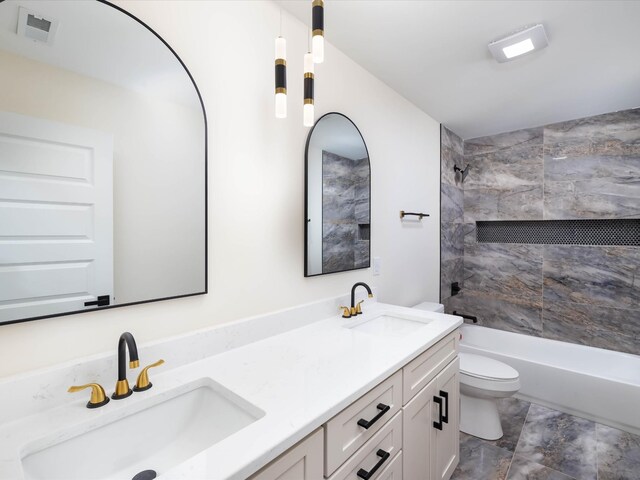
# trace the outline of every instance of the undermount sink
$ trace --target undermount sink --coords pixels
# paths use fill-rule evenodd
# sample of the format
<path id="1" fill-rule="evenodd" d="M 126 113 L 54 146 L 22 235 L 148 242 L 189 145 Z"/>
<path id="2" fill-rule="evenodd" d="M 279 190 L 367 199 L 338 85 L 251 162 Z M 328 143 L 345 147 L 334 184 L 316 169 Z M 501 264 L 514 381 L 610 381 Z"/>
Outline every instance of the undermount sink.
<path id="1" fill-rule="evenodd" d="M 39 449 L 35 444 L 25 450 L 32 451 L 21 458 L 26 479 L 47 480 L 131 479 L 141 471 L 154 470 L 159 475 L 263 417 L 264 412 L 210 379 L 202 379 L 176 390 L 173 397 L 151 405 L 152 398 L 148 399 L 148 407 L 112 421 L 92 430 L 61 441 L 47 448 Z M 70 435 L 62 432 L 56 438 Z"/>
<path id="2" fill-rule="evenodd" d="M 397 314 L 382 314 L 372 318 L 363 320 L 351 325 L 345 325 L 345 327 L 355 331 L 377 335 L 394 336 L 404 336 L 412 333 L 428 325 L 432 320 L 414 316 Z"/>

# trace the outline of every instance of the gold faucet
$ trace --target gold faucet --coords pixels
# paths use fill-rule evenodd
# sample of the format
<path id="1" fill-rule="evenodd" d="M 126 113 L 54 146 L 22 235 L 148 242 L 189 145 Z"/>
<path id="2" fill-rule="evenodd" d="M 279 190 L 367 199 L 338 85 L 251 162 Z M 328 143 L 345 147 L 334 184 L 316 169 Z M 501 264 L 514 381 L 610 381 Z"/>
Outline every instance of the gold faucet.
<path id="1" fill-rule="evenodd" d="M 350 318 L 352 315 L 350 307 L 345 306 L 341 306 L 338 308 L 343 309 L 343 312 L 342 317 L 345 318 Z"/>
<path id="2" fill-rule="evenodd" d="M 78 386 L 73 386 L 69 387 L 68 392 L 71 393 L 77 392 L 89 388 L 93 389 L 92 390 L 90 399 L 86 406 L 86 407 L 91 409 L 100 407 L 105 405 L 109 402 L 109 398 L 106 395 L 104 388 L 100 385 L 96 383 L 89 383 L 89 384 Z"/>
<path id="3" fill-rule="evenodd" d="M 158 361 L 143 368 L 138 376 L 135 387 L 134 386 L 133 391 L 138 392 L 144 391 L 149 389 L 152 387 L 152 383 L 149 380 L 148 373 L 148 369 L 159 366 L 165 363 L 163 359 L 158 360 Z"/>

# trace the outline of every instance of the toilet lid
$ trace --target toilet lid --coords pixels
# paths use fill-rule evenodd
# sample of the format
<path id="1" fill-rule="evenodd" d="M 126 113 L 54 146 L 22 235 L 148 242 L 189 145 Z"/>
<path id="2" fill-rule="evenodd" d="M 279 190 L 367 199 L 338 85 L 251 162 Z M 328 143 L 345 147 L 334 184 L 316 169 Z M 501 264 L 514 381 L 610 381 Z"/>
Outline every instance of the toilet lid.
<path id="1" fill-rule="evenodd" d="M 513 380 L 519 377 L 517 370 L 502 362 L 483 356 L 467 353 L 459 353 L 460 363 L 460 373 L 479 378 L 483 378 L 497 380 Z"/>

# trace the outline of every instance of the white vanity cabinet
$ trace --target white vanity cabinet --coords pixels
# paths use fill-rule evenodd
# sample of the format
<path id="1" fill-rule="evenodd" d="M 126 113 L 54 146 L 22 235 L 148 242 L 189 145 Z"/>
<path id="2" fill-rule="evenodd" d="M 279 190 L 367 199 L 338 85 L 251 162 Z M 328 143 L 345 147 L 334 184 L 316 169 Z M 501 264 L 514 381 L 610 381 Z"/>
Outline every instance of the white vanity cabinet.
<path id="1" fill-rule="evenodd" d="M 334 416 L 321 428 L 254 475 L 252 480 L 449 480 L 459 461 L 459 362 L 458 355 L 459 331 L 455 330 L 444 338 Z"/>
<path id="2" fill-rule="evenodd" d="M 409 480 L 448 480 L 459 462 L 459 360 L 457 357 L 403 407 L 403 446 L 403 464 L 405 477 Z"/>
<path id="3" fill-rule="evenodd" d="M 249 480 L 323 480 L 323 460 L 324 454 L 323 429 L 320 428 L 276 459 L 257 473 L 251 476 Z"/>
<path id="4" fill-rule="evenodd" d="M 372 438 L 378 430 L 382 429 L 394 415 L 402 410 L 402 376 L 400 370 L 355 401 L 325 424 L 325 476 L 329 477 L 341 465 Z"/>

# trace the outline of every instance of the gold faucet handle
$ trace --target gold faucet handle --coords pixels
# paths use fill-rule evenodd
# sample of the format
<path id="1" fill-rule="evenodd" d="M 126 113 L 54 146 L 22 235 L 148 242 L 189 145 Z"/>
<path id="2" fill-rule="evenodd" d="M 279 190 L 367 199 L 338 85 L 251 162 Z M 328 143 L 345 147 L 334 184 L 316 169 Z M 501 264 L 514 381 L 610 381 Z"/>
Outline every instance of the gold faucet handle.
<path id="1" fill-rule="evenodd" d="M 77 386 L 73 386 L 69 387 L 68 392 L 73 393 L 89 388 L 93 389 L 92 390 L 90 399 L 86 406 L 86 407 L 91 409 L 100 407 L 105 405 L 109 402 L 109 398 L 106 396 L 104 388 L 100 385 L 96 383 L 91 383 L 85 385 Z"/>
<path id="2" fill-rule="evenodd" d="M 166 362 L 162 359 L 158 360 L 158 361 L 143 368 L 138 376 L 135 387 L 132 389 L 136 392 L 146 391 L 152 387 L 152 383 L 149 381 L 148 370 L 151 368 L 158 367 Z"/>
<path id="3" fill-rule="evenodd" d="M 356 314 L 358 314 L 358 315 L 363 313 L 362 311 L 361 304 L 365 301 L 363 300 L 356 304 Z"/>
<path id="4" fill-rule="evenodd" d="M 343 312 L 342 317 L 345 318 L 350 318 L 352 315 L 350 309 L 350 307 L 345 306 L 341 306 L 338 308 L 343 309 Z"/>

